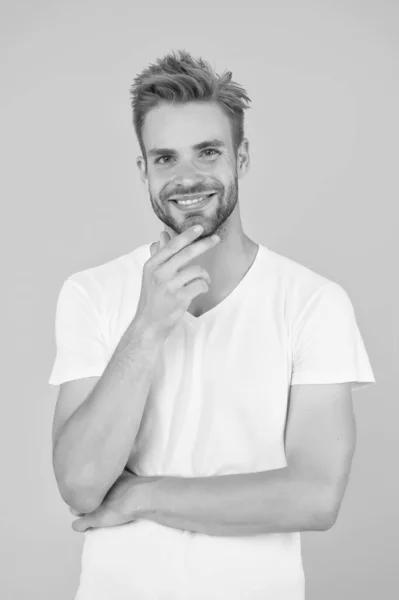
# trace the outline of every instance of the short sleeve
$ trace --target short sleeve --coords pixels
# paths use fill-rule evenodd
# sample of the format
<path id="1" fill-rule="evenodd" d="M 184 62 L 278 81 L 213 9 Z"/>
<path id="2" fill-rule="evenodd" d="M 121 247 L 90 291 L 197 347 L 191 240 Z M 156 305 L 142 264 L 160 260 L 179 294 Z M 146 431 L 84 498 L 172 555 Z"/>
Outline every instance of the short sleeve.
<path id="1" fill-rule="evenodd" d="M 317 291 L 308 302 L 299 317 L 298 322 L 294 328 L 292 355 L 292 368 L 291 385 L 316 383 L 321 384 L 351 382 L 354 390 L 376 383 L 369 359 L 357 322 L 353 306 L 347 293 L 340 285 L 334 282 L 329 282 Z"/>
<path id="2" fill-rule="evenodd" d="M 55 314 L 55 324 L 56 356 L 48 383 L 54 385 L 58 385 L 66 381 L 102 374 L 108 361 L 107 356 L 107 347 L 101 333 L 100 316 L 87 292 L 80 284 L 68 278 L 64 283 L 58 296 Z"/>

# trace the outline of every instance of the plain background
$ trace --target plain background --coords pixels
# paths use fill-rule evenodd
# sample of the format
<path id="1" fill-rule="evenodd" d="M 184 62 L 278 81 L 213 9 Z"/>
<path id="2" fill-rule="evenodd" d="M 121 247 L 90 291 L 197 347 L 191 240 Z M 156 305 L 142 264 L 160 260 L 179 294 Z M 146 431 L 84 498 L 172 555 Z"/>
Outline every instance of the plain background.
<path id="1" fill-rule="evenodd" d="M 59 495 L 51 465 L 51 427 L 58 388 L 47 385 L 55 355 L 54 324 L 56 298 L 63 282 L 71 273 L 100 264 L 158 238 L 163 226 L 152 211 L 146 189 L 141 185 L 135 160 L 140 151 L 133 131 L 129 89 L 137 73 L 172 49 L 182 48 L 209 61 L 218 72 L 233 70 L 233 79 L 244 86 L 253 102 L 246 114 L 246 135 L 250 141 L 251 169 L 240 185 L 240 204 L 244 229 L 251 238 L 341 284 L 351 298 L 377 383 L 353 394 L 357 426 L 357 445 L 350 480 L 338 520 L 330 531 L 301 533 L 308 600 L 331 600 L 391 598 L 398 587 L 398 434 L 398 409 L 396 383 L 398 324 L 393 308 L 397 295 L 398 247 L 394 233 L 398 190 L 398 53 L 399 5 L 393 1 L 339 1 L 209 2 L 55 1 L 1 3 L 1 117 L 2 277 L 3 325 L 1 448 L 1 599 L 5 600 L 71 600 L 77 590 L 83 536 L 70 529 L 73 517 Z"/>

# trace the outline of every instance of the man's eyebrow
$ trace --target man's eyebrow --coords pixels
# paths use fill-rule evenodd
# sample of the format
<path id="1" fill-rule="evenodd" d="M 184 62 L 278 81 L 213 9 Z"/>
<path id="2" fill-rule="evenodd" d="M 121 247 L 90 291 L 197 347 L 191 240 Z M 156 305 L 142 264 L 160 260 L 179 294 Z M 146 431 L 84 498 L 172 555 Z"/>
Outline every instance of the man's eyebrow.
<path id="1" fill-rule="evenodd" d="M 210 146 L 217 147 L 224 147 L 226 146 L 224 142 L 218 139 L 213 139 L 211 140 L 206 140 L 202 142 L 196 144 L 191 147 L 195 150 L 201 150 Z M 159 155 L 168 154 L 175 155 L 176 151 L 171 148 L 153 148 L 148 151 L 148 156 L 155 156 Z"/>

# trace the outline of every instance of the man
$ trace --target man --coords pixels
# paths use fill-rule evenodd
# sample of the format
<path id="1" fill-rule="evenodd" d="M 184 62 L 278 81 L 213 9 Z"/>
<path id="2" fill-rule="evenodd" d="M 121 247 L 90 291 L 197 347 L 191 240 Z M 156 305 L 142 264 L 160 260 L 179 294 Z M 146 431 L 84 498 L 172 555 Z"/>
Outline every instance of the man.
<path id="1" fill-rule="evenodd" d="M 147 186 L 153 210 L 165 226 L 158 241 L 135 248 L 130 253 L 67 277 L 59 295 L 56 314 L 57 355 L 49 383 L 61 384 L 53 423 L 53 463 L 60 494 L 77 517 L 72 528 L 85 533 L 81 577 L 76 600 L 121 600 L 134 599 L 304 600 L 305 582 L 301 554 L 300 531 L 327 531 L 336 521 L 347 483 L 356 443 L 351 391 L 375 381 L 349 296 L 340 285 L 250 239 L 243 231 L 238 204 L 238 182 L 249 168 L 249 143 L 243 136 L 243 112 L 249 99 L 242 87 L 232 81 L 230 72 L 218 77 L 208 64 L 183 52 L 163 57 L 137 77 L 132 88 L 134 124 L 142 153 L 137 162 L 143 183 Z"/>

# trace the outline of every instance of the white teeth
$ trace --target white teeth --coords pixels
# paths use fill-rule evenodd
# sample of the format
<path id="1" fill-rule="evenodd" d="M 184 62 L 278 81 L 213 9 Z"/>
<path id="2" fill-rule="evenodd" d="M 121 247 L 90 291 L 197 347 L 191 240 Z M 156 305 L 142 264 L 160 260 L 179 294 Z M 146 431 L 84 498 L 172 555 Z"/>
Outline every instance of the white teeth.
<path id="1" fill-rule="evenodd" d="M 205 197 L 201 197 L 193 200 L 178 200 L 177 202 L 180 204 L 192 204 L 197 203 L 203 200 L 204 198 Z"/>
<path id="2" fill-rule="evenodd" d="M 177 203 L 180 204 L 194 204 L 202 201 L 207 198 L 205 196 L 192 200 L 177 200 Z"/>

